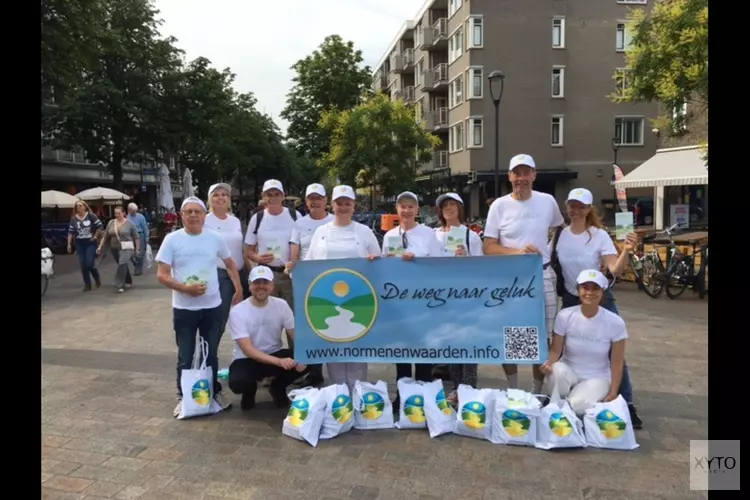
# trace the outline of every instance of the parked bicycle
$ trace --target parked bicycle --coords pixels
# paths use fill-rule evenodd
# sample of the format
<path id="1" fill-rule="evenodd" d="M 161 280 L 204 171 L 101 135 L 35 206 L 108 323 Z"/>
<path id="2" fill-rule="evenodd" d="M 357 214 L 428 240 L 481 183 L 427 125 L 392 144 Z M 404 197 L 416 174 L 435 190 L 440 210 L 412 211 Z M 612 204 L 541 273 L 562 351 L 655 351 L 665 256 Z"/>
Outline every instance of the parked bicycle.
<path id="1" fill-rule="evenodd" d="M 641 289 L 650 297 L 657 298 L 664 292 L 667 273 L 667 265 L 662 260 L 659 253 L 659 249 L 656 245 L 652 245 L 652 249 L 646 253 L 645 249 L 645 243 L 652 242 L 660 236 L 666 236 L 671 239 L 675 231 L 680 227 L 679 222 L 662 231 L 651 233 L 645 236 L 639 245 L 638 251 L 630 255 L 629 259 L 635 278 Z M 667 264 L 670 260 L 670 250 L 668 250 L 667 257 Z"/>
<path id="2" fill-rule="evenodd" d="M 666 293 L 669 298 L 675 299 L 682 295 L 689 286 L 696 291 L 700 291 L 701 287 L 700 281 L 704 280 L 705 272 L 695 272 L 695 256 L 703 254 L 703 247 L 698 247 L 698 241 L 693 240 L 688 242 L 692 247 L 692 253 L 688 255 L 682 253 L 674 241 L 671 235 L 669 235 L 670 243 L 669 242 L 668 253 L 669 257 L 665 280 L 667 284 Z M 705 264 L 702 258 L 701 267 Z M 706 247 L 706 261 L 707 259 L 707 244 Z"/>

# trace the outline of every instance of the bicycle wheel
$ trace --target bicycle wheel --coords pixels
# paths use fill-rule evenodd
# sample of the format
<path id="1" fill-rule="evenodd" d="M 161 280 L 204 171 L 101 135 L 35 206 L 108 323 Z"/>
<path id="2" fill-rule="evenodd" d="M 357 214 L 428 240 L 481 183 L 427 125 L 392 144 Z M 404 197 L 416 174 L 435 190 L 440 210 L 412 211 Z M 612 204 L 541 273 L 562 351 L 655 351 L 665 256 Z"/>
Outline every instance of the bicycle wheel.
<path id="1" fill-rule="evenodd" d="M 693 265 L 691 260 L 688 264 L 683 260 L 670 267 L 671 268 L 667 274 L 666 293 L 670 299 L 675 299 L 684 293 L 688 286 L 690 273 L 689 272 L 689 265 Z"/>
<path id="2" fill-rule="evenodd" d="M 41 276 L 41 285 L 42 289 L 41 292 L 41 296 L 43 297 L 47 290 L 49 282 L 49 278 L 47 275 L 43 274 Z"/>
<path id="3" fill-rule="evenodd" d="M 664 290 L 664 284 L 663 277 L 664 273 L 663 266 L 660 261 L 655 259 L 652 255 L 648 255 L 643 258 L 640 280 L 642 279 L 643 289 L 646 294 L 652 298 L 658 298 Z"/>

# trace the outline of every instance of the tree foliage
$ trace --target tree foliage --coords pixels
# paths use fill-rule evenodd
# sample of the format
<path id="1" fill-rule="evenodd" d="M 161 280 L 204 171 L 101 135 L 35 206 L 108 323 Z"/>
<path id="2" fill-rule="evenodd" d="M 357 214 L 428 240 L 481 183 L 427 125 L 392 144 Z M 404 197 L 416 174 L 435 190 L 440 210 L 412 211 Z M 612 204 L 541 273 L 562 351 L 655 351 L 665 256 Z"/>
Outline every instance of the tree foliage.
<path id="1" fill-rule="evenodd" d="M 392 101 L 388 96 L 379 93 L 366 99 L 359 105 L 350 110 L 325 112 L 319 126 L 331 135 L 330 150 L 319 161 L 319 165 L 336 176 L 341 182 L 362 187 L 378 186 L 384 195 L 390 195 L 413 187 L 417 170 L 420 164 L 430 161 L 433 150 L 440 142 L 436 136 L 426 131 L 416 121 L 413 107 L 405 105 L 401 100 Z"/>
<path id="2" fill-rule="evenodd" d="M 328 150 L 330 139 L 328 132 L 317 125 L 326 112 L 334 110 L 339 111 L 349 109 L 358 104 L 361 97 L 371 85 L 370 67 L 363 66 L 363 59 L 361 51 L 355 49 L 352 41 L 344 42 L 339 35 L 331 35 L 326 38 L 316 51 L 291 66 L 297 75 L 293 78 L 294 86 L 287 96 L 287 104 L 280 116 L 289 122 L 287 133 L 290 142 L 301 155 L 312 160 L 319 160 Z"/>
<path id="3" fill-rule="evenodd" d="M 631 48 L 625 53 L 629 70 L 626 89 L 620 94 L 613 96 L 614 100 L 624 102 L 659 101 L 669 113 L 655 121 L 656 128 L 678 130 L 684 127 L 685 114 L 671 112 L 686 103 L 700 114 L 708 110 L 708 0 L 657 0 L 649 14 L 645 9 L 632 9 L 629 15 L 628 29 L 633 33 Z"/>

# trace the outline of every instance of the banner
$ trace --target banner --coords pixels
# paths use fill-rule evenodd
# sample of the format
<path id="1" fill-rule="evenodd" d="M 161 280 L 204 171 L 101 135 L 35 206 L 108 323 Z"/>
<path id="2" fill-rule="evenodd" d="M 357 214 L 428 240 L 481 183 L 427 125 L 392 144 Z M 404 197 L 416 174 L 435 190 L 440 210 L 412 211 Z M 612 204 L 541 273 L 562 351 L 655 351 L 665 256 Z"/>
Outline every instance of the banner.
<path id="1" fill-rule="evenodd" d="M 619 206 L 621 212 L 628 212 L 627 195 L 625 188 L 617 187 L 616 182 L 617 182 L 623 179 L 624 175 L 621 169 L 617 164 L 613 164 L 614 175 L 615 179 L 615 188 L 617 199 Z"/>
<path id="2" fill-rule="evenodd" d="M 541 364 L 547 357 L 547 337 L 545 314 L 542 257 L 538 254 L 474 257 L 420 258 L 408 262 L 395 258 L 300 261 L 292 272 L 295 309 L 295 360 L 304 363 L 351 362 L 392 363 L 420 363 Z"/>

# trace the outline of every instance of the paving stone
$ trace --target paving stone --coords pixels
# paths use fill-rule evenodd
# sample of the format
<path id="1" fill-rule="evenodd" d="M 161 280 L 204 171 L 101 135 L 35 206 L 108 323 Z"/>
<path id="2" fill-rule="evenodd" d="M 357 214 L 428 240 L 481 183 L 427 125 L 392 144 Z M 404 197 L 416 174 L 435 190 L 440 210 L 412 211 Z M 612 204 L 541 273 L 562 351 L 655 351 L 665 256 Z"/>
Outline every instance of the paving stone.
<path id="1" fill-rule="evenodd" d="M 124 488 L 127 485 L 106 481 L 96 481 L 84 490 L 87 499 L 90 496 L 98 496 L 108 498 L 112 497 Z"/>
<path id="2" fill-rule="evenodd" d="M 65 476 L 56 476 L 45 482 L 45 487 L 56 490 L 71 492 L 81 492 L 94 482 L 88 479 Z"/>
<path id="3" fill-rule="evenodd" d="M 107 467 L 87 465 L 84 465 L 69 474 L 72 476 L 87 479 L 108 481 L 117 476 L 121 471 Z"/>
<path id="4" fill-rule="evenodd" d="M 163 475 L 155 475 L 145 482 L 143 486 L 149 489 L 159 489 L 167 487 L 171 482 L 175 480 L 175 477 L 171 476 Z"/>
<path id="5" fill-rule="evenodd" d="M 179 458 L 183 454 L 179 451 L 175 450 L 165 450 L 157 448 L 147 448 L 140 453 L 137 457 L 141 459 L 150 460 L 156 460 L 165 462 L 169 462 L 174 461 Z"/>
<path id="6" fill-rule="evenodd" d="M 122 470 L 137 471 L 146 466 L 150 461 L 137 458 L 118 456 L 110 458 L 102 464 L 104 466 Z"/>

